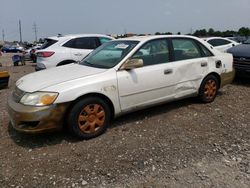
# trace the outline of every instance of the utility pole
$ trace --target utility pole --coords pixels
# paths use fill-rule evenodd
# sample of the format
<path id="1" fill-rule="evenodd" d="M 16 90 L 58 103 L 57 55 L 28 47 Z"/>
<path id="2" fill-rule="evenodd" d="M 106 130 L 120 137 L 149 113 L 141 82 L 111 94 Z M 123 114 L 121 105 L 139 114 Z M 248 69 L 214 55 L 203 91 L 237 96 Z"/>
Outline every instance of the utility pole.
<path id="1" fill-rule="evenodd" d="M 21 24 L 21 20 L 19 20 L 19 29 L 20 39 L 20 43 L 22 43 L 22 31 Z"/>
<path id="2" fill-rule="evenodd" d="M 5 42 L 5 37 L 4 28 L 2 31 L 2 35 L 3 43 Z"/>
<path id="3" fill-rule="evenodd" d="M 35 34 L 35 42 L 37 42 L 37 26 L 35 22 L 33 25 L 33 30 Z"/>
<path id="4" fill-rule="evenodd" d="M 193 33 L 193 28 L 191 27 L 190 32 L 191 36 Z"/>

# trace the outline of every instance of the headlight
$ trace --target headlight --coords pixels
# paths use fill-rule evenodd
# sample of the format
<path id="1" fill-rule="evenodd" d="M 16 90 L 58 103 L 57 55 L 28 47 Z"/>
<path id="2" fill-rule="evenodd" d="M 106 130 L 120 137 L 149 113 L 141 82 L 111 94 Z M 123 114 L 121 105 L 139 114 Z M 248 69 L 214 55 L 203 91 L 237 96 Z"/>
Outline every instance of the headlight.
<path id="1" fill-rule="evenodd" d="M 34 93 L 27 93 L 21 98 L 20 103 L 24 104 L 25 105 L 40 106 L 44 106 L 52 104 L 56 99 L 58 95 L 58 93 L 52 92 L 36 92 Z"/>

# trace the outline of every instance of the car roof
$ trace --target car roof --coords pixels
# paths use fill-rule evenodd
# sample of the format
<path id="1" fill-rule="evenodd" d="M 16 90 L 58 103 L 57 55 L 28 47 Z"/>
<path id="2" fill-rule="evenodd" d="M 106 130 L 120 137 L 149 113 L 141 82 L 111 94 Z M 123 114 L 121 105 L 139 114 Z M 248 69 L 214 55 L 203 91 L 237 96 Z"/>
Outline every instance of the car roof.
<path id="1" fill-rule="evenodd" d="M 80 37 L 106 37 L 112 39 L 113 39 L 113 38 L 107 35 L 101 34 L 68 34 L 66 35 L 60 35 L 56 36 L 48 37 L 45 39 L 59 40 L 63 40 L 75 38 Z"/>
<path id="2" fill-rule="evenodd" d="M 148 35 L 146 36 L 136 36 L 124 38 L 118 39 L 116 40 L 122 41 L 127 40 L 138 41 L 142 42 L 155 39 L 168 38 L 189 38 L 193 39 L 200 40 L 199 38 L 193 36 L 187 35 Z"/>
<path id="3" fill-rule="evenodd" d="M 230 40 L 230 39 L 223 37 L 205 37 L 201 39 L 206 40 L 217 39 L 221 39 Z"/>
<path id="4" fill-rule="evenodd" d="M 229 41 L 233 43 L 238 43 L 238 42 L 228 38 L 224 37 L 208 37 L 204 38 L 201 38 L 206 41 L 214 39 L 221 39 Z"/>

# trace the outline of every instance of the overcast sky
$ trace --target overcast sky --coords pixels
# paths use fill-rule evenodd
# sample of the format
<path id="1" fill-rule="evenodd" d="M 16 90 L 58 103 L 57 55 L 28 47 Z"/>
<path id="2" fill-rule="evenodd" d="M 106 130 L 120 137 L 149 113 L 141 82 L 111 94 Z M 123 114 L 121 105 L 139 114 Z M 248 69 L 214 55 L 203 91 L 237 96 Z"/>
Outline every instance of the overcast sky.
<path id="1" fill-rule="evenodd" d="M 217 30 L 238 30 L 241 26 L 250 27 L 250 0 L 42 0 L 38 1 L 34 0 L 0 0 L 0 8 L 1 12 L 0 21 L 1 41 L 2 39 L 2 30 L 4 30 L 5 36 L 5 40 L 19 40 L 18 21 L 20 18 L 22 25 L 23 40 L 33 41 L 35 37 L 33 30 L 33 24 L 36 23 L 38 32 L 38 38 L 56 35 L 59 33 L 65 34 L 74 33 L 95 33 L 122 34 L 125 32 L 139 33 L 171 32 L 175 33 L 180 32 L 184 34 L 197 29 L 210 28 Z"/>

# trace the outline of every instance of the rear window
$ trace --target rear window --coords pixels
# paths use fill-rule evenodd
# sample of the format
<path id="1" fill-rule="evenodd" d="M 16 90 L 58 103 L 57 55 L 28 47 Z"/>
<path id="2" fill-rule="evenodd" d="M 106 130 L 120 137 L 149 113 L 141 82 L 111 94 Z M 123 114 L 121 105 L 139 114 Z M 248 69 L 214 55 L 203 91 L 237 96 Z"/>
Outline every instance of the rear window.
<path id="1" fill-rule="evenodd" d="M 45 39 L 45 43 L 39 48 L 41 49 L 45 49 L 54 44 L 58 41 L 57 40 L 49 39 Z"/>

